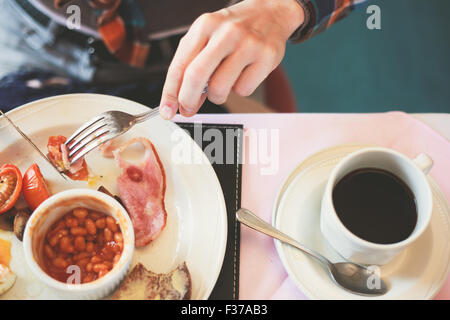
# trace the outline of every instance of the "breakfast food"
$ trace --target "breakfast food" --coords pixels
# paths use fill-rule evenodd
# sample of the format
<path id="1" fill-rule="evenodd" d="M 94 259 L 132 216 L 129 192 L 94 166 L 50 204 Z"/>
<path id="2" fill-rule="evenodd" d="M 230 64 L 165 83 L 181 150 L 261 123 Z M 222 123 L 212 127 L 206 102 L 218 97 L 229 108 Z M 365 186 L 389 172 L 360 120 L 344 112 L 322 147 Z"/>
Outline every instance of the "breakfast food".
<path id="1" fill-rule="evenodd" d="M 114 158 L 114 156 L 113 151 L 118 148 L 117 141 L 114 139 L 112 139 L 101 145 L 100 145 L 99 149 L 102 153 L 102 156 L 106 158 Z"/>
<path id="2" fill-rule="evenodd" d="M 14 233 L 19 240 L 22 241 L 23 239 L 23 235 L 25 228 L 27 222 L 30 216 L 26 210 L 18 210 L 15 215 L 13 225 L 13 229 Z"/>
<path id="3" fill-rule="evenodd" d="M 119 300 L 185 300 L 190 299 L 191 293 L 191 278 L 186 263 L 182 263 L 174 270 L 166 274 L 157 274 L 148 270 L 139 262 L 133 269 L 112 297 L 112 299 Z"/>
<path id="4" fill-rule="evenodd" d="M 112 197 L 117 201 L 123 206 L 123 203 L 119 196 L 115 195 L 114 195 L 107 189 L 103 186 L 101 186 L 96 190 L 98 191 L 106 194 L 110 196 L 111 197 Z"/>
<path id="5" fill-rule="evenodd" d="M 120 168 L 122 168 L 122 173 L 117 179 L 117 186 L 120 197 L 131 218 L 133 224 L 135 235 L 135 243 L 136 247 L 142 247 L 148 244 L 157 237 L 164 228 L 166 224 L 167 214 L 165 209 L 164 200 L 166 185 L 165 171 L 154 146 L 147 138 L 135 138 L 122 145 L 112 152 Z M 145 151 L 144 160 L 138 165 L 129 162 L 121 157 L 121 153 L 130 146 L 135 143 L 139 143 L 143 146 Z"/>
<path id="6" fill-rule="evenodd" d="M 10 289 L 14 284 L 17 276 L 13 273 L 9 267 L 9 265 L 11 258 L 10 247 L 11 249 L 11 243 L 6 240 L 0 239 L 0 295 L 1 295 Z"/>
<path id="7" fill-rule="evenodd" d="M 142 247 L 148 244 L 157 237 L 164 228 L 166 224 L 167 215 L 164 203 L 164 198 L 166 185 L 164 169 L 154 146 L 148 139 L 140 137 L 131 140 L 122 145 L 117 146 L 116 141 L 112 141 L 101 147 L 104 156 L 109 157 L 113 156 L 123 171 L 117 180 L 117 187 L 121 201 L 130 215 L 133 225 L 135 233 L 135 243 L 137 247 Z M 67 148 L 64 144 L 67 139 L 63 136 L 50 136 L 48 143 L 49 159 L 72 179 L 77 180 L 87 180 L 89 175 L 87 168 L 86 161 L 82 158 L 74 164 L 70 165 Z M 140 165 L 133 164 L 125 160 L 121 157 L 121 153 L 131 145 L 139 142 L 145 149 L 144 161 Z"/>
<path id="8" fill-rule="evenodd" d="M 69 159 L 67 146 L 64 144 L 67 140 L 67 138 L 63 136 L 50 136 L 48 141 L 47 148 L 49 152 L 47 156 L 52 163 L 69 177 L 73 180 L 80 180 L 87 181 L 89 176 L 86 162 L 83 158 L 79 160 L 75 163 L 71 165 Z"/>
<path id="9" fill-rule="evenodd" d="M 45 272 L 55 279 L 62 282 L 67 282 L 72 273 L 66 273 L 68 266 L 78 266 L 80 271 L 80 282 L 85 283 L 93 281 L 107 274 L 120 259 L 123 248 L 123 237 L 119 226 L 116 220 L 112 217 L 106 214 L 89 210 L 85 208 L 76 208 L 54 223 L 46 235 L 43 246 L 44 256 L 42 263 L 43 268 Z"/>
<path id="10" fill-rule="evenodd" d="M 0 214 L 0 230 L 7 231 L 13 231 L 13 227 L 15 216 L 15 215 L 17 211 L 13 209 L 10 210 L 2 214 Z"/>
<path id="11" fill-rule="evenodd" d="M 85 208 L 75 208 L 61 217 L 41 236 L 36 240 L 40 249 L 35 259 L 41 270 L 55 280 L 66 283 L 90 283 L 108 274 L 120 260 L 121 264 L 125 257 L 123 253 L 124 241 L 119 225 L 115 219 L 107 214 L 98 212 Z M 164 203 L 166 180 L 164 168 L 153 144 L 148 139 L 140 137 L 121 144 L 116 141 L 110 143 L 101 150 L 105 157 L 113 158 L 122 173 L 116 179 L 117 189 L 107 184 L 118 196 L 112 194 L 103 186 L 99 190 L 113 197 L 124 205 L 133 223 L 136 247 L 144 247 L 159 236 L 166 225 L 167 215 Z M 7 196 L 0 195 L 0 200 L 7 198 L 8 206 L 0 206 L 5 211 L 1 223 L 21 241 L 30 213 L 51 195 L 43 174 L 37 164 L 32 164 L 22 177 L 18 168 L 11 165 L 4 166 L 8 181 Z M 186 263 L 181 264 L 174 270 L 166 274 L 158 274 L 146 269 L 142 264 L 138 263 L 133 269 L 114 295 L 114 299 L 189 299 L 191 295 L 191 279 Z M 74 165 L 70 165 L 67 148 L 64 143 L 68 140 L 63 136 L 53 136 L 48 139 L 48 158 L 71 179 L 88 181 L 89 171 L 85 160 L 81 159 Z M 0 294 L 10 288 L 14 283 L 16 276 L 7 265 L 0 262 Z M 141 162 L 137 163 L 128 160 L 125 150 L 133 144 L 143 147 L 144 153 Z M 79 275 L 75 277 L 74 270 L 79 270 Z M 15 270 L 22 277 L 19 270 Z"/>
<path id="12" fill-rule="evenodd" d="M 50 193 L 44 178 L 37 164 L 32 164 L 25 173 L 23 177 L 23 183 L 22 192 L 25 200 L 31 210 L 33 211 L 45 200 L 50 197 Z"/>
<path id="13" fill-rule="evenodd" d="M 33 164 L 26 172 L 22 178 L 20 171 L 17 167 L 11 164 L 6 164 L 1 167 L 0 174 L 0 214 L 2 217 L 0 220 L 0 229 L 8 231 L 12 231 L 21 242 L 26 223 L 29 217 L 29 210 L 18 201 L 21 193 L 23 194 L 25 202 L 32 211 L 42 202 L 51 195 L 46 185 L 43 177 L 37 164 Z M 21 210 L 16 208 L 21 206 Z"/>
<path id="14" fill-rule="evenodd" d="M 22 176 L 19 169 L 15 165 L 9 164 L 4 164 L 0 169 L 0 215 L 10 210 L 14 206 L 18 199 L 21 193 L 22 187 Z"/>
<path id="15" fill-rule="evenodd" d="M 16 275 L 7 267 L 1 264 L 0 265 L 0 295 L 1 295 L 10 289 L 14 284 L 16 279 Z"/>

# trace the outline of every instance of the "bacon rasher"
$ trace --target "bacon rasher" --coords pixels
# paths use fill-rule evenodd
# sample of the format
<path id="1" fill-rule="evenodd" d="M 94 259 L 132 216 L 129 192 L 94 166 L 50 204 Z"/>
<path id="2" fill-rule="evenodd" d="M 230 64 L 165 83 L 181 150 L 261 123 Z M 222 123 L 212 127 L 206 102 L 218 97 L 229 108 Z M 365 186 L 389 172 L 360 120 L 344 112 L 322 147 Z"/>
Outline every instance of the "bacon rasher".
<path id="1" fill-rule="evenodd" d="M 167 214 L 165 209 L 164 200 L 166 185 L 165 171 L 154 146 L 148 139 L 140 137 L 132 139 L 113 151 L 114 157 L 122 171 L 121 175 L 117 179 L 117 186 L 120 197 L 131 218 L 135 233 L 135 243 L 136 247 L 142 247 L 148 244 L 157 237 L 166 225 Z M 144 147 L 145 153 L 142 161 L 138 164 L 131 163 L 123 159 L 120 154 L 131 145 L 139 142 Z"/>

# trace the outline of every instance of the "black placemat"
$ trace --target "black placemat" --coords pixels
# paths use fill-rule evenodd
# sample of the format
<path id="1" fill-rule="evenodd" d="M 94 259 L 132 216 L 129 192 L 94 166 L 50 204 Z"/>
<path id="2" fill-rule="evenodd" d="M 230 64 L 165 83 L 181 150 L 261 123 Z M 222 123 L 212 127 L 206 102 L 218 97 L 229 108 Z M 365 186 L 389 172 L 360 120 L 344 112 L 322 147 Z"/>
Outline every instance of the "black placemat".
<path id="1" fill-rule="evenodd" d="M 186 123 L 177 123 L 181 128 L 185 129 L 202 149 L 210 160 L 220 182 L 224 195 L 228 218 L 228 230 L 226 251 L 222 268 L 218 279 L 209 299 L 213 300 L 238 299 L 239 295 L 239 264 L 240 242 L 240 226 L 236 219 L 235 214 L 240 207 L 241 203 L 241 190 L 242 164 L 241 157 L 242 153 L 243 131 L 243 126 L 239 125 Z M 220 145 L 222 150 L 218 150 Z"/>

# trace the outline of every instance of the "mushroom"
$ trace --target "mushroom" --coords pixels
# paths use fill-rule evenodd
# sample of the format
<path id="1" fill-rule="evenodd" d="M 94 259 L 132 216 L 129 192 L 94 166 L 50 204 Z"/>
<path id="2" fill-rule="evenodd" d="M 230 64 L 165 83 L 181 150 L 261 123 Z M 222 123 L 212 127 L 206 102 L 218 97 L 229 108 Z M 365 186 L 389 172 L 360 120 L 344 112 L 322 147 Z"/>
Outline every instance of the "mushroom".
<path id="1" fill-rule="evenodd" d="M 13 229 L 14 233 L 19 240 L 22 241 L 25 228 L 27 222 L 30 216 L 27 211 L 23 210 L 19 210 L 15 215 Z"/>

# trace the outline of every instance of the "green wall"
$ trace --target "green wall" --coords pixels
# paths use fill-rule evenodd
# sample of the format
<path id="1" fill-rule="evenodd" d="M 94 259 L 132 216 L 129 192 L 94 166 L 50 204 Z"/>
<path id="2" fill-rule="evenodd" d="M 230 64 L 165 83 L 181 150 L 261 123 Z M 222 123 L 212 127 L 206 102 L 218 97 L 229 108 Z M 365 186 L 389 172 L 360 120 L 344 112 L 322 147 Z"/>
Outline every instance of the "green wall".
<path id="1" fill-rule="evenodd" d="M 300 112 L 376 112 L 392 110 L 402 110 L 408 112 L 450 112 L 450 0 L 386 0 L 384 1 L 369 1 L 358 10 L 323 33 L 300 44 L 288 44 L 283 63 L 296 94 Z M 369 30 L 366 26 L 367 16 L 366 9 L 369 4 L 377 4 L 381 9 L 381 30 Z"/>

